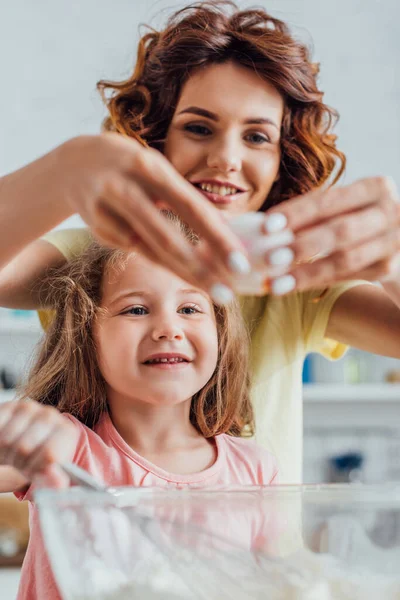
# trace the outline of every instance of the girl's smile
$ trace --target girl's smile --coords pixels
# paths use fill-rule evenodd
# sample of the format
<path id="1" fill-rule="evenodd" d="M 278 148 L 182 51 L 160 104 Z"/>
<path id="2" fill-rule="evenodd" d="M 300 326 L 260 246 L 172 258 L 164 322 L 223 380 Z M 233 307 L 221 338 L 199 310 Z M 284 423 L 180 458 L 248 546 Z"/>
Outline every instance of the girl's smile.
<path id="1" fill-rule="evenodd" d="M 190 365 L 192 361 L 188 356 L 182 354 L 174 353 L 159 353 L 152 355 L 145 360 L 143 364 L 148 367 L 157 368 L 164 370 L 174 370 L 184 368 Z"/>
<path id="2" fill-rule="evenodd" d="M 96 320 L 94 329 L 101 372 L 108 386 L 108 401 L 111 407 L 115 403 L 171 406 L 190 400 L 193 395 L 207 383 L 214 373 L 218 356 L 218 339 L 213 305 L 206 294 L 139 254 L 131 254 L 122 269 L 111 269 L 103 275 L 101 311 Z"/>

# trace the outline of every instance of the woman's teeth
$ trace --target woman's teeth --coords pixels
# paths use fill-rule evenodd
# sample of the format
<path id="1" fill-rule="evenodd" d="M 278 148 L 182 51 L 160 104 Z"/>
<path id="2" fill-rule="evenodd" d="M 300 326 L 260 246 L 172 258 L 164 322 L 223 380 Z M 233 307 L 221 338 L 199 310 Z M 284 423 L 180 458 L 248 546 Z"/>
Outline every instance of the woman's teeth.
<path id="1" fill-rule="evenodd" d="M 211 193 L 217 194 L 221 196 L 231 195 L 235 194 L 239 191 L 237 188 L 225 186 L 221 186 L 213 184 L 207 183 L 200 183 L 199 186 L 201 190 Z"/>

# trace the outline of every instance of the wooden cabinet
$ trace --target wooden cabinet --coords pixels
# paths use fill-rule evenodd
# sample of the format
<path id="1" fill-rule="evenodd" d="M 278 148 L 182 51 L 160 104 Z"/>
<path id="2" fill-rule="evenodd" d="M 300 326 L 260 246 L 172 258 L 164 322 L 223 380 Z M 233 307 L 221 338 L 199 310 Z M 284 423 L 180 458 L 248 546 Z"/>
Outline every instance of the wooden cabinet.
<path id="1" fill-rule="evenodd" d="M 18 566 L 21 565 L 29 539 L 28 509 L 28 502 L 20 502 L 11 494 L 0 494 L 0 567 Z"/>

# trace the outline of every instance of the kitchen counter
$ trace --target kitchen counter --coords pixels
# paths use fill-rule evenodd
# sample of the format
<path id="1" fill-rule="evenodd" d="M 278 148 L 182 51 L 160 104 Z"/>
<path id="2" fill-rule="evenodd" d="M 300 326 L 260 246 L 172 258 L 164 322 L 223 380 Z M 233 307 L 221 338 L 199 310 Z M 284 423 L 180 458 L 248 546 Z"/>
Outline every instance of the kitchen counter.
<path id="1" fill-rule="evenodd" d="M 20 568 L 0 568 L 0 580 L 1 600 L 15 600 L 17 593 L 19 583 L 20 575 Z"/>

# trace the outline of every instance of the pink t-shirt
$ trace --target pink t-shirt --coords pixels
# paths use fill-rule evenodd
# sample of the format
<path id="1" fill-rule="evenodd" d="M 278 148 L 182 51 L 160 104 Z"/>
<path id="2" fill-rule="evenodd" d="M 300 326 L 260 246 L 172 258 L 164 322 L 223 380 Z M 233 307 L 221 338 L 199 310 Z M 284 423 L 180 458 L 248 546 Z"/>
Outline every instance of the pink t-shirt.
<path id="1" fill-rule="evenodd" d="M 237 438 L 222 434 L 215 437 L 217 457 L 213 465 L 204 471 L 187 475 L 182 475 L 170 473 L 158 467 L 136 453 L 122 438 L 113 425 L 109 415 L 105 413 L 93 431 L 70 415 L 64 415 L 73 422 L 80 432 L 76 453 L 72 461 L 111 486 L 146 486 L 183 488 L 187 486 L 194 487 L 207 487 L 237 485 L 265 485 L 277 483 L 277 466 L 275 458 L 265 450 L 257 446 L 252 440 Z M 14 494 L 19 500 L 29 500 L 30 540 L 22 569 L 20 585 L 17 600 L 57 600 L 61 598 L 49 564 L 39 526 L 38 511 L 32 500 L 32 486 L 27 492 Z"/>

